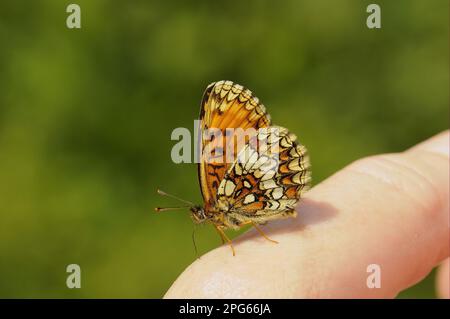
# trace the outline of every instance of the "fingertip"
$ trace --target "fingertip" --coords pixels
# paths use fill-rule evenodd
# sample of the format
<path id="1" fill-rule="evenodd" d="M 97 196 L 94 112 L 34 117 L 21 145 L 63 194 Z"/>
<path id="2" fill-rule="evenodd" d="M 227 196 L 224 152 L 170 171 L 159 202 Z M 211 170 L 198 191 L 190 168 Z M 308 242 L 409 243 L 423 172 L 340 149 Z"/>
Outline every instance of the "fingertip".
<path id="1" fill-rule="evenodd" d="M 436 278 L 436 282 L 437 294 L 439 298 L 444 299 L 450 299 L 450 286 L 449 288 L 450 274 L 449 276 L 450 270 L 449 266 L 450 264 L 450 259 L 448 258 L 439 266 Z"/>
<path id="2" fill-rule="evenodd" d="M 426 151 L 443 155 L 449 158 L 450 138 L 450 134 L 448 129 L 434 136 L 423 142 L 418 144 L 410 149 L 412 151 L 418 151 L 416 150 Z"/>

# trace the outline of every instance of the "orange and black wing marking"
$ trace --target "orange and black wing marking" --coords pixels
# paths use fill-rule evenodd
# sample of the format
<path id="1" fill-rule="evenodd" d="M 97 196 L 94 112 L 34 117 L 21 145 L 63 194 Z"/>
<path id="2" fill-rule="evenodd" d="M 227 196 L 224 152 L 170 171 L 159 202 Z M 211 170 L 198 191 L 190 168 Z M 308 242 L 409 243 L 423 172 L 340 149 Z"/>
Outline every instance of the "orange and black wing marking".
<path id="1" fill-rule="evenodd" d="M 228 170 L 233 163 L 228 160 L 232 154 L 234 159 L 246 144 L 237 137 L 227 141 L 233 141 L 233 145 L 225 143 L 226 129 L 240 128 L 246 130 L 249 128 L 259 129 L 270 125 L 270 117 L 266 112 L 265 108 L 253 94 L 251 91 L 242 86 L 229 81 L 221 81 L 210 84 L 205 91 L 201 102 L 200 119 L 200 133 L 202 157 L 199 164 L 198 169 L 199 180 L 206 210 L 211 209 L 217 201 L 217 191 L 222 180 Z M 218 137 L 213 134 L 204 134 L 216 130 L 222 134 Z"/>
<path id="2" fill-rule="evenodd" d="M 277 126 L 272 126 L 258 133 L 258 141 L 268 141 L 267 146 L 257 148 L 255 144 L 249 142 L 238 156 L 235 162 L 226 173 L 219 186 L 218 196 L 219 200 L 218 206 L 227 207 L 227 226 L 234 227 L 250 222 L 259 223 L 264 223 L 269 220 L 284 217 L 295 216 L 295 206 L 304 191 L 308 189 L 310 181 L 310 163 L 306 148 L 297 142 L 296 136 L 284 128 Z"/>

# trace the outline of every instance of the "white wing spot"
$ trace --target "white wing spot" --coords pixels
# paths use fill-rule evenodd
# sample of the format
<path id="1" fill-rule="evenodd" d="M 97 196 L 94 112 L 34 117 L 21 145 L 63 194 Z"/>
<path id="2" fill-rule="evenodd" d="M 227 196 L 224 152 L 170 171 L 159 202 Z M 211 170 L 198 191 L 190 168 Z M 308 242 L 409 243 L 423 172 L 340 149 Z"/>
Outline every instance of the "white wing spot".
<path id="1" fill-rule="evenodd" d="M 261 179 L 262 181 L 266 180 L 273 179 L 273 177 L 274 177 L 276 173 L 274 169 L 267 171 L 263 176 Z"/>
<path id="2" fill-rule="evenodd" d="M 260 189 L 264 190 L 269 189 L 276 188 L 278 186 L 274 180 L 272 178 L 271 180 L 267 180 L 263 181 L 259 184 Z"/>
<path id="3" fill-rule="evenodd" d="M 227 180 L 225 186 L 225 195 L 230 197 L 233 192 L 236 186 L 231 180 Z"/>
<path id="4" fill-rule="evenodd" d="M 248 204 L 254 202 L 256 199 L 254 194 L 248 194 L 244 199 L 243 203 L 246 204 Z"/>
<path id="5" fill-rule="evenodd" d="M 283 189 L 280 187 L 273 189 L 272 194 L 272 198 L 276 200 L 281 198 L 283 195 Z"/>
<path id="6" fill-rule="evenodd" d="M 242 175 L 243 171 L 241 166 L 239 162 L 238 161 L 235 165 L 235 169 L 234 167 L 236 175 Z"/>

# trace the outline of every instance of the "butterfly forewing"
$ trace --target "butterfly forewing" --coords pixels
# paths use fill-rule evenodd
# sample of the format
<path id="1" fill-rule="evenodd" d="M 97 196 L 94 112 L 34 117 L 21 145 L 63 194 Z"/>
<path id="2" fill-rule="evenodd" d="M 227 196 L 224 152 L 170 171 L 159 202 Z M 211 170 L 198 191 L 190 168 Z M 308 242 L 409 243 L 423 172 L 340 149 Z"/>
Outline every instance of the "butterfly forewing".
<path id="1" fill-rule="evenodd" d="M 202 158 L 199 167 L 199 178 L 206 209 L 212 208 L 217 201 L 217 191 L 222 180 L 229 168 L 233 164 L 233 160 L 255 133 L 251 133 L 251 129 L 255 129 L 270 126 L 270 118 L 265 109 L 264 105 L 260 104 L 258 99 L 252 95 L 252 92 L 239 85 L 229 81 L 220 81 L 210 84 L 207 88 L 204 93 L 201 105 L 200 116 L 201 121 L 200 126 Z M 240 129 L 250 133 L 246 135 L 239 134 L 229 138 L 230 129 Z"/>

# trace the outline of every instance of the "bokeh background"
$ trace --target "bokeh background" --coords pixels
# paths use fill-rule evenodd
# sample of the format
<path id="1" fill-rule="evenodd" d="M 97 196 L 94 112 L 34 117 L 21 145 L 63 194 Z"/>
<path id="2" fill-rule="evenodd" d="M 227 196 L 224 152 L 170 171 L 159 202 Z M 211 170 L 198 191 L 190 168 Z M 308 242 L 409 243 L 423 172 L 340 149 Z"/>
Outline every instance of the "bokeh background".
<path id="1" fill-rule="evenodd" d="M 48 1 L 0 1 L 0 297 L 126 297 L 161 297 L 180 273 L 196 258 L 191 238 L 193 224 L 185 211 L 154 215 L 153 207 L 175 203 L 155 194 L 157 187 L 196 202 L 201 202 L 195 164 L 174 164 L 171 160 L 171 131 L 177 127 L 193 128 L 203 90 L 212 80 L 229 79 L 249 87 L 266 105 L 275 123 L 290 128 L 309 149 L 312 157 L 314 184 L 319 182 L 351 161 L 370 154 L 399 151 L 449 127 L 449 53 L 448 0 L 376 1 L 382 8 L 382 29 L 370 31 L 366 26 L 366 6 L 373 1 L 352 0 L 304 1 L 129 1 L 113 2 L 104 0 Z M 220 239 L 210 226 L 197 229 L 197 245 L 201 253 L 220 245 Z M 427 279 L 398 296 L 410 298 L 435 297 L 431 273 Z M 82 289 L 66 288 L 66 265 L 78 263 L 82 270 Z M 80 4 L 82 29 L 66 28 L 66 6 L 72 2 Z"/>

